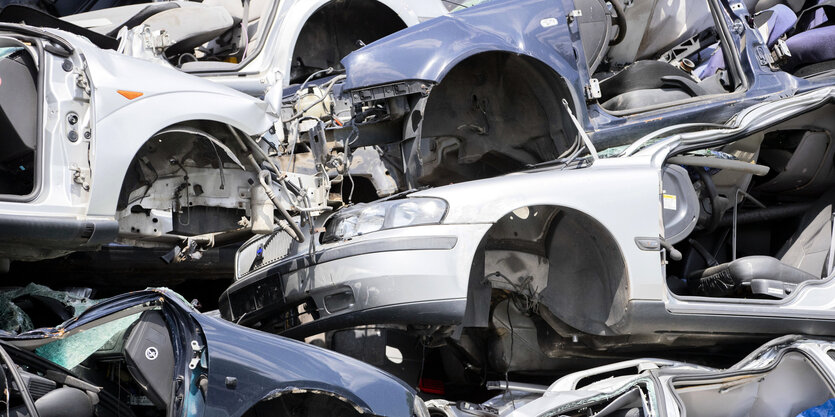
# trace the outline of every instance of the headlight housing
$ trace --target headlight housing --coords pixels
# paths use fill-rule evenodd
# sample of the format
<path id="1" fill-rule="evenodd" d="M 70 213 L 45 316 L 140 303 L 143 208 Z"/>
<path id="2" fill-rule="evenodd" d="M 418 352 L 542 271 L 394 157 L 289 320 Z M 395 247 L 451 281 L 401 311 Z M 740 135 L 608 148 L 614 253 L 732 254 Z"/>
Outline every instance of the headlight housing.
<path id="1" fill-rule="evenodd" d="M 414 395 L 413 408 L 413 417 L 430 417 L 431 415 L 426 404 L 418 394 Z"/>
<path id="2" fill-rule="evenodd" d="M 407 199 L 387 201 L 367 204 L 358 204 L 337 213 L 327 221 L 322 239 L 323 243 L 349 239 L 353 237 L 381 230 L 407 226 L 437 224 L 441 222 L 446 213 L 448 205 L 444 200 L 436 198 L 407 198 Z"/>

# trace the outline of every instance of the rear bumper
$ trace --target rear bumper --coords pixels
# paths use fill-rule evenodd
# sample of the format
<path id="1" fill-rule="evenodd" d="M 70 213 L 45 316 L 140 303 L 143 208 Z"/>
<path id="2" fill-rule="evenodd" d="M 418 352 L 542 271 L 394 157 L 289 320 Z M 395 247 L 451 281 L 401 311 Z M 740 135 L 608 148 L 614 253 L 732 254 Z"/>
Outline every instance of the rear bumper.
<path id="1" fill-rule="evenodd" d="M 237 281 L 219 299 L 221 313 L 227 320 L 296 338 L 300 338 L 330 330 L 368 324 L 395 324 L 436 325 L 460 323 L 464 317 L 471 264 L 478 244 L 490 225 L 438 225 L 399 229 L 394 236 L 338 245 L 316 252 L 312 258 L 305 255 L 287 259 Z"/>

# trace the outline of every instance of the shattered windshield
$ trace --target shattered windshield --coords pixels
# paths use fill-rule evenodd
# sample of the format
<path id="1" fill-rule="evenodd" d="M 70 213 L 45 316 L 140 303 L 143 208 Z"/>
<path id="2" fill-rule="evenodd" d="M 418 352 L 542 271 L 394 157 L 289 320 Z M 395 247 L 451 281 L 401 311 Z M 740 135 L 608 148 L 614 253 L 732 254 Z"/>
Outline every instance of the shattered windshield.
<path id="1" fill-rule="evenodd" d="M 136 313 L 131 315 L 107 322 L 96 327 L 78 332 L 39 347 L 34 351 L 37 355 L 68 369 L 72 369 L 97 352 L 103 353 L 120 351 L 127 329 L 139 319 L 141 313 Z"/>

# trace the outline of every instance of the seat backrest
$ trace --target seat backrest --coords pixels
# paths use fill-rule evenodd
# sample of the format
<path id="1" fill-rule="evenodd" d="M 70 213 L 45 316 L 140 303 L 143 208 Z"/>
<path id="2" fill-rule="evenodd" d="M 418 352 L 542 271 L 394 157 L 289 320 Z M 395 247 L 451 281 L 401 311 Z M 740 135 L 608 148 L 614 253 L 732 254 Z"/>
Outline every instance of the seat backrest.
<path id="1" fill-rule="evenodd" d="M 150 400 L 160 409 L 167 409 L 170 403 L 173 386 L 174 364 L 174 353 L 169 331 L 162 312 L 158 310 L 144 311 L 129 333 L 126 340 L 124 350 L 128 369 L 131 375 L 142 388 Z"/>
<path id="2" fill-rule="evenodd" d="M 816 276 L 822 276 L 832 240 L 832 208 L 835 201 L 835 191 L 829 191 L 820 198 L 805 214 L 794 236 L 788 241 L 777 255 L 781 262 Z"/>
<path id="3" fill-rule="evenodd" d="M 795 12 L 800 12 L 805 4 L 806 0 L 758 0 L 755 6 L 753 12 L 760 12 L 773 7 L 777 5 L 783 5 L 787 6 Z"/>
<path id="4" fill-rule="evenodd" d="M 802 195 L 811 196 L 818 195 L 830 188 L 835 180 L 835 166 L 833 162 L 835 155 L 835 147 L 828 131 L 818 131 L 802 129 L 796 130 L 784 130 L 767 133 L 761 149 L 759 159 L 761 163 L 770 167 L 775 175 L 763 183 L 757 185 L 754 190 L 758 192 L 783 196 L 796 195 Z"/>
<path id="5" fill-rule="evenodd" d="M 0 161 L 12 161 L 35 149 L 37 136 L 37 102 L 38 98 L 37 83 L 37 71 L 33 58 L 23 47 L 5 56 L 0 59 L 0 135 Z"/>

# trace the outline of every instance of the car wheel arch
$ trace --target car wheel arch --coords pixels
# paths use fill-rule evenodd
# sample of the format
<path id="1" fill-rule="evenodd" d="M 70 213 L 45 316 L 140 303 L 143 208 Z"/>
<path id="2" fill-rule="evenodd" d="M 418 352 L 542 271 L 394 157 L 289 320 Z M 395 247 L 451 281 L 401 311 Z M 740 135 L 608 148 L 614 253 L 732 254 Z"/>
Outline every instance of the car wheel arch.
<path id="1" fill-rule="evenodd" d="M 421 142 L 457 138 L 457 143 L 430 146 L 453 154 L 468 161 L 476 161 L 496 155 L 510 162 L 507 166 L 488 163 L 466 168 L 477 171 L 483 177 L 487 165 L 488 177 L 515 170 L 521 166 L 557 157 L 573 143 L 576 130 L 564 110 L 563 99 L 576 114 L 582 103 L 567 78 L 536 57 L 507 51 L 476 51 L 458 58 L 444 70 L 441 79 L 428 93 L 411 106 L 411 112 L 403 122 L 403 140 L 422 138 L 406 157 L 411 177 L 409 183 L 435 185 L 432 181 L 448 183 L 451 167 L 444 167 L 443 161 L 424 163 L 433 159 Z M 443 122 L 451 108 L 465 109 L 472 123 L 462 125 L 458 116 Z M 513 131 L 521 141 L 508 144 L 493 135 L 508 137 L 507 131 Z M 473 175 L 463 173 L 459 181 L 474 179 Z M 500 118 L 489 117 L 490 112 L 506 115 Z M 458 149 L 447 151 L 444 146 L 452 146 Z M 479 119 L 477 112 L 483 113 L 483 117 Z"/>
<path id="2" fill-rule="evenodd" d="M 346 415 L 352 416 L 373 415 L 367 406 L 361 405 L 344 395 L 326 389 L 310 387 L 306 388 L 303 384 L 297 386 L 289 385 L 285 388 L 276 389 L 267 394 L 241 415 L 245 417 L 254 417 L 268 414 L 284 417 L 296 417 L 300 411 L 305 415 L 313 416 L 318 415 L 315 410 L 308 408 L 313 406 L 325 408 L 329 410 L 339 410 Z"/>
<path id="3" fill-rule="evenodd" d="M 327 35 L 332 36 L 345 35 L 336 31 L 353 26 L 363 26 L 368 29 L 367 21 L 362 23 L 361 18 L 368 19 L 375 23 L 385 25 L 395 25 L 389 30 L 384 28 L 377 34 L 368 39 L 358 39 L 367 44 L 377 40 L 401 29 L 419 23 L 417 18 L 411 10 L 398 2 L 374 0 L 365 0 L 361 2 L 347 2 L 336 0 L 328 0 L 303 4 L 300 9 L 291 10 L 287 17 L 303 23 L 295 25 L 282 35 L 281 39 L 293 40 L 286 51 L 286 59 L 279 58 L 285 69 L 286 78 L 285 85 L 289 85 L 300 81 L 294 79 L 293 75 L 295 66 L 299 57 L 297 53 L 298 49 L 311 50 L 312 45 L 304 45 L 308 37 L 313 36 L 309 32 L 315 30 L 316 19 L 327 18 L 326 14 L 332 9 L 340 7 L 347 9 L 350 13 L 339 14 L 339 18 L 346 21 L 339 23 L 334 23 L 322 26 Z M 346 54 L 342 54 L 330 65 L 335 68 L 340 66 L 340 61 Z M 354 40 L 345 41 L 345 45 L 352 44 Z M 304 65 L 311 65 L 316 63 L 308 61 Z M 363 7 L 368 8 L 364 12 Z M 328 43 L 328 49 L 332 46 Z"/>
<path id="4" fill-rule="evenodd" d="M 494 222 L 482 238 L 471 268 L 467 310 L 463 326 L 483 327 L 487 325 L 492 307 L 489 303 L 493 283 L 515 281 L 505 287 L 517 292 L 521 291 L 518 273 L 539 262 L 537 271 L 548 274 L 544 277 L 531 277 L 525 296 L 534 295 L 540 307 L 547 310 L 541 317 L 559 333 L 566 330 L 595 335 L 615 335 L 618 323 L 627 315 L 629 282 L 625 256 L 614 236 L 604 225 L 583 211 L 565 206 L 544 204 L 527 206 L 511 210 Z"/>
<path id="5" fill-rule="evenodd" d="M 252 169 L 246 163 L 246 155 L 237 143 L 235 136 L 241 137 L 246 134 L 240 129 L 227 123 L 209 120 L 192 120 L 173 124 L 157 131 L 137 148 L 121 172 L 121 181 L 115 211 L 116 215 L 132 204 L 128 200 L 131 193 L 144 186 L 146 187 L 146 194 L 159 176 L 154 166 L 166 165 L 184 171 L 183 163 L 187 163 L 185 157 L 173 157 L 167 154 L 165 150 L 171 150 L 172 144 L 181 146 L 185 149 L 195 149 L 195 142 L 202 142 L 203 147 L 207 146 L 214 152 L 208 156 L 212 158 L 211 165 L 202 167 L 221 171 L 230 171 L 230 161 L 237 165 L 234 169 L 245 172 Z M 156 175 L 152 182 L 143 183 L 139 180 L 143 170 Z M 157 150 L 157 144 L 161 154 L 153 155 Z M 237 190 L 241 184 L 232 184 Z M 187 170 L 184 177 L 189 179 Z M 217 168 L 224 165 L 227 167 L 222 169 Z M 189 166 L 189 170 L 198 168 Z M 148 155 L 153 156 L 150 161 Z"/>

